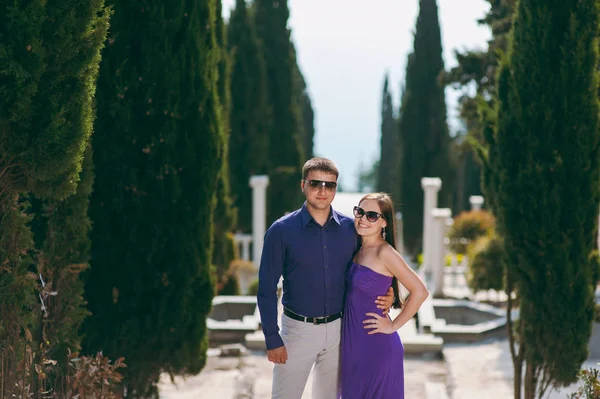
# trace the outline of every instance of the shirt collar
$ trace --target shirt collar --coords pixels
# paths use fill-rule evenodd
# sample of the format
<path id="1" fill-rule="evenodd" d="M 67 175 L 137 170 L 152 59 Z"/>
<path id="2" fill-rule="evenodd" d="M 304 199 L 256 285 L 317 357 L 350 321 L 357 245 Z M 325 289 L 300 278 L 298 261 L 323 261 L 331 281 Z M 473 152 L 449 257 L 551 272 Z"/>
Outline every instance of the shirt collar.
<path id="1" fill-rule="evenodd" d="M 301 209 L 300 214 L 303 226 L 306 226 L 313 218 L 309 212 L 306 206 L 306 202 L 305 201 Z M 337 212 L 335 212 L 333 208 L 330 205 L 330 212 L 328 220 L 329 222 L 332 218 L 338 225 L 340 225 L 340 221 Z"/>

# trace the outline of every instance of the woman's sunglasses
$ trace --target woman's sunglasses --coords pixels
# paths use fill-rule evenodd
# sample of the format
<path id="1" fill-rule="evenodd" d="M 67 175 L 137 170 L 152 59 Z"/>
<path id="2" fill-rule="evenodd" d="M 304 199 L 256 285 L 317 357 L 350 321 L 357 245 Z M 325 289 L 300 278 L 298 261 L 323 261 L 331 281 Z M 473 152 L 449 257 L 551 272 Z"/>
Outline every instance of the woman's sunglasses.
<path id="1" fill-rule="evenodd" d="M 305 180 L 305 184 L 309 186 L 312 189 L 318 189 L 322 187 L 326 189 L 331 191 L 335 190 L 337 186 L 336 182 L 327 181 L 315 180 Z"/>
<path id="2" fill-rule="evenodd" d="M 380 213 L 373 211 L 366 211 L 360 207 L 358 206 L 354 206 L 353 211 L 354 216 L 359 219 L 365 216 L 368 221 L 372 223 L 376 222 L 379 218 L 383 217 L 384 216 Z"/>

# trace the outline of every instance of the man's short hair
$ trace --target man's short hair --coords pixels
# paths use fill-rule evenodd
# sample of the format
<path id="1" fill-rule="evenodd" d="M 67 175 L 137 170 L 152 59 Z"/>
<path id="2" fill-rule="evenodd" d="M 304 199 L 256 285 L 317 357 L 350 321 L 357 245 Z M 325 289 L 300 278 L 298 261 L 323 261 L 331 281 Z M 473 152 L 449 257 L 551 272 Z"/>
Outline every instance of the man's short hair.
<path id="1" fill-rule="evenodd" d="M 339 176 L 339 172 L 335 164 L 330 160 L 326 158 L 316 157 L 318 158 L 313 158 L 305 162 L 302 171 L 303 179 L 305 179 L 311 171 L 319 171 L 329 173 L 335 175 L 337 181 Z"/>

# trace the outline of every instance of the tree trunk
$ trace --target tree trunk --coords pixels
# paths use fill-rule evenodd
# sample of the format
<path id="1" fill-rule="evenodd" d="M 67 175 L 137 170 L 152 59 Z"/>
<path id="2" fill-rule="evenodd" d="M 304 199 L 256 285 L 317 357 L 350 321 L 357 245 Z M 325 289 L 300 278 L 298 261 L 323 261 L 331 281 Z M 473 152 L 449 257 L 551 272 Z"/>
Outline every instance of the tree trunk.
<path id="1" fill-rule="evenodd" d="M 535 399 L 535 391 L 536 385 L 534 371 L 534 366 L 529 362 L 527 362 L 526 367 L 526 371 L 524 385 L 525 390 L 524 391 L 524 399 Z"/>
<path id="2" fill-rule="evenodd" d="M 513 283 L 510 270 L 506 269 L 506 281 L 507 307 L 507 323 L 510 351 L 513 364 L 514 377 L 513 381 L 514 395 L 514 399 L 521 399 L 522 375 L 522 369 L 525 350 L 525 345 L 521 342 L 517 351 L 516 346 L 516 340 L 513 326 L 514 326 L 511 313 L 513 308 L 512 294 L 513 290 Z M 522 337 L 523 321 L 519 319 L 519 327 L 520 335 Z"/>

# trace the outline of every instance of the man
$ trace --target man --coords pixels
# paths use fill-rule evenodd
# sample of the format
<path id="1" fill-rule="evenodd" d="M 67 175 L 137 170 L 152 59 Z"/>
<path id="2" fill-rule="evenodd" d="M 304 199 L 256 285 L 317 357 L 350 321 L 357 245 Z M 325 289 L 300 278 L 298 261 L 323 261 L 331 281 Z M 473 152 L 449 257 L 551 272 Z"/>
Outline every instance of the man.
<path id="1" fill-rule="evenodd" d="M 301 399 L 311 368 L 314 364 L 313 399 L 333 399 L 338 397 L 340 331 L 345 289 L 345 271 L 357 248 L 357 236 L 352 219 L 342 215 L 331 207 L 336 191 L 339 173 L 333 162 L 324 158 L 313 158 L 305 163 L 302 173 L 301 189 L 307 199 L 301 208 L 277 220 L 266 232 L 259 273 L 258 303 L 269 361 L 274 363 L 272 395 L 274 399 Z M 277 284 L 283 275 L 283 310 L 281 335 L 277 321 Z M 391 286 L 386 297 L 378 297 L 377 304 L 386 313 L 394 300 Z"/>

